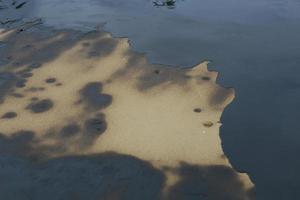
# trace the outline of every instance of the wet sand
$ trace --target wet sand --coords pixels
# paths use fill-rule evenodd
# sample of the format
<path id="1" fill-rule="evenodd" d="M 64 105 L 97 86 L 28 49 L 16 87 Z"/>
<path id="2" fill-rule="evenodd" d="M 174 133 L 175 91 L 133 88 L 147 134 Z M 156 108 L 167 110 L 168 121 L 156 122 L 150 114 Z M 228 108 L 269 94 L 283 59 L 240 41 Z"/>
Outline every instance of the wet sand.
<path id="1" fill-rule="evenodd" d="M 219 135 L 220 119 L 223 111 L 234 98 L 234 89 L 224 88 L 215 83 L 218 73 L 207 69 L 208 62 L 204 61 L 190 69 L 171 66 L 149 64 L 144 54 L 132 51 L 126 38 L 114 38 L 108 33 L 101 30 L 97 30 L 86 33 L 70 30 L 55 30 L 39 26 L 33 29 L 30 23 L 14 29 L 1 31 L 0 38 L 2 44 L 0 81 L 0 163 L 2 167 L 0 171 L 0 194 L 7 199 L 72 199 L 76 196 L 80 199 L 239 199 L 254 199 L 253 185 L 246 173 L 237 173 L 231 166 L 223 152 Z"/>
<path id="2" fill-rule="evenodd" d="M 63 1 L 55 0 L 30 0 L 20 8 L 16 9 L 23 1 L 17 0 L 15 5 L 11 5 L 12 0 L 2 0 L 0 4 L 0 27 L 4 23 L 4 27 L 15 27 L 21 23 L 22 19 L 28 19 L 42 18 L 45 25 L 59 29 L 70 28 L 80 30 L 93 30 L 98 26 L 105 25 L 105 29 L 115 36 L 125 36 L 129 38 L 133 49 L 139 52 L 146 52 L 150 63 L 160 63 L 175 66 L 184 66 L 189 67 L 204 59 L 210 59 L 209 69 L 217 70 L 221 75 L 218 79 L 218 83 L 224 86 L 231 86 L 235 88 L 236 96 L 234 100 L 222 114 L 222 125 L 220 132 L 223 150 L 233 166 L 238 171 L 247 173 L 256 186 L 256 193 L 257 199 L 286 199 L 300 199 L 300 192 L 298 188 L 300 177 L 299 169 L 300 163 L 297 158 L 300 150 L 299 123 L 300 94 L 299 69 L 300 36 L 299 15 L 300 5 L 298 0 L 280 0 L 276 1 L 264 0 L 258 2 L 246 0 L 234 1 L 209 0 L 199 1 L 177 1 L 174 10 L 166 7 L 155 7 L 152 1 L 144 0 L 116 0 L 112 1 L 102 0 L 67 0 Z M 14 113 L 10 113 L 5 117 L 12 117 Z"/>

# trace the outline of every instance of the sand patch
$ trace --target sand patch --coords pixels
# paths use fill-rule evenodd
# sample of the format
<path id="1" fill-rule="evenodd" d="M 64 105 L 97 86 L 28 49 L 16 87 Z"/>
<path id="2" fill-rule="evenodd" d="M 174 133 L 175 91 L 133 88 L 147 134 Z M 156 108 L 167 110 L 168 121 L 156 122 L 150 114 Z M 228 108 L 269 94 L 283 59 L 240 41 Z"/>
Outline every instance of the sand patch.
<path id="1" fill-rule="evenodd" d="M 0 74 L 5 85 L 0 106 L 0 117 L 0 152 L 26 157 L 44 160 L 62 158 L 68 156 L 88 156 L 113 152 L 134 157 L 149 163 L 164 174 L 165 178 L 161 199 L 184 199 L 193 194 L 200 198 L 217 199 L 252 199 L 249 191 L 254 187 L 247 175 L 235 172 L 224 155 L 219 135 L 220 119 L 223 109 L 235 98 L 233 89 L 223 88 L 216 84 L 217 73 L 208 71 L 206 61 L 189 69 L 149 64 L 144 55 L 131 51 L 127 39 L 112 38 L 108 33 L 97 31 L 85 34 L 69 31 L 54 31 L 50 34 L 44 35 L 38 32 L 20 32 L 1 32 L 0 39 L 9 46 L 1 57 L 7 61 L 1 68 Z M 230 190 L 239 192 L 229 193 Z M 177 188 L 188 188 L 182 190 Z"/>

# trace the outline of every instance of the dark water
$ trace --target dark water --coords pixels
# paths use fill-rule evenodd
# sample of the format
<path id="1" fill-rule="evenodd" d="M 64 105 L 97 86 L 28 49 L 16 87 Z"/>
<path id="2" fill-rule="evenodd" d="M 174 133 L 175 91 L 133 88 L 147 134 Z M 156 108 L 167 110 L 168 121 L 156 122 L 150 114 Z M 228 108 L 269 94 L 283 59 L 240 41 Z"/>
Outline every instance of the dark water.
<path id="1" fill-rule="evenodd" d="M 175 7 L 155 7 L 151 0 L 63 0 L 32 0 L 19 9 L 15 8 L 0 10 L 0 17 L 25 18 L 42 17 L 45 24 L 61 28 L 73 28 L 87 30 L 100 26 L 118 36 L 129 37 L 135 50 L 146 52 L 151 62 L 176 65 L 191 66 L 204 59 L 212 60 L 210 68 L 220 72 L 219 83 L 225 86 L 233 86 L 236 91 L 236 99 L 225 111 L 222 120 L 224 124 L 221 130 L 221 135 L 225 152 L 236 169 L 248 173 L 256 186 L 258 199 L 266 200 L 293 200 L 300 199 L 300 161 L 298 153 L 300 153 L 300 21 L 300 0 L 294 0 L 187 0 L 177 1 Z"/>

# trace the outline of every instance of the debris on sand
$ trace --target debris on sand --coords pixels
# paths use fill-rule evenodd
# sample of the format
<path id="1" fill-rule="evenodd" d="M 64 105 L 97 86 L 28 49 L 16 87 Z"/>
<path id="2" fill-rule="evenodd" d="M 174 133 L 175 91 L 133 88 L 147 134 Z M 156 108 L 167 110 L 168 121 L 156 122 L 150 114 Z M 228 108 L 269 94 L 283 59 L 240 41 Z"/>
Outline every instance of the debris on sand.
<path id="1" fill-rule="evenodd" d="M 208 128 L 213 126 L 214 124 L 213 123 L 209 121 L 210 122 L 204 122 L 203 125 Z"/>

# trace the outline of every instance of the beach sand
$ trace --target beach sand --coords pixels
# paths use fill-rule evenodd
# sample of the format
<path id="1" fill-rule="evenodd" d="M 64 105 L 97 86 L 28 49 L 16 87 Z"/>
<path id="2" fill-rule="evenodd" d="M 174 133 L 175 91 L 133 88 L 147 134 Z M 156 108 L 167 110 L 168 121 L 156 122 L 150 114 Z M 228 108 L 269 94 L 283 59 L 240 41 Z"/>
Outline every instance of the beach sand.
<path id="1" fill-rule="evenodd" d="M 0 194 L 7 199 L 170 199 L 240 199 L 245 200 L 254 199 L 253 191 L 254 187 L 247 174 L 235 172 L 223 152 L 219 132 L 221 124 L 220 119 L 223 111 L 234 98 L 234 89 L 222 87 L 215 83 L 219 73 L 207 70 L 208 61 L 205 61 L 191 68 L 149 64 L 145 55 L 131 50 L 127 38 L 113 38 L 109 33 L 99 30 L 86 33 L 69 30 L 54 30 L 46 28 L 28 30 L 20 27 L 12 30 L 1 30 L 0 39 L 2 47 L 0 51 L 1 66 L 0 73 L 0 163 L 3 167 L 0 170 Z"/>

